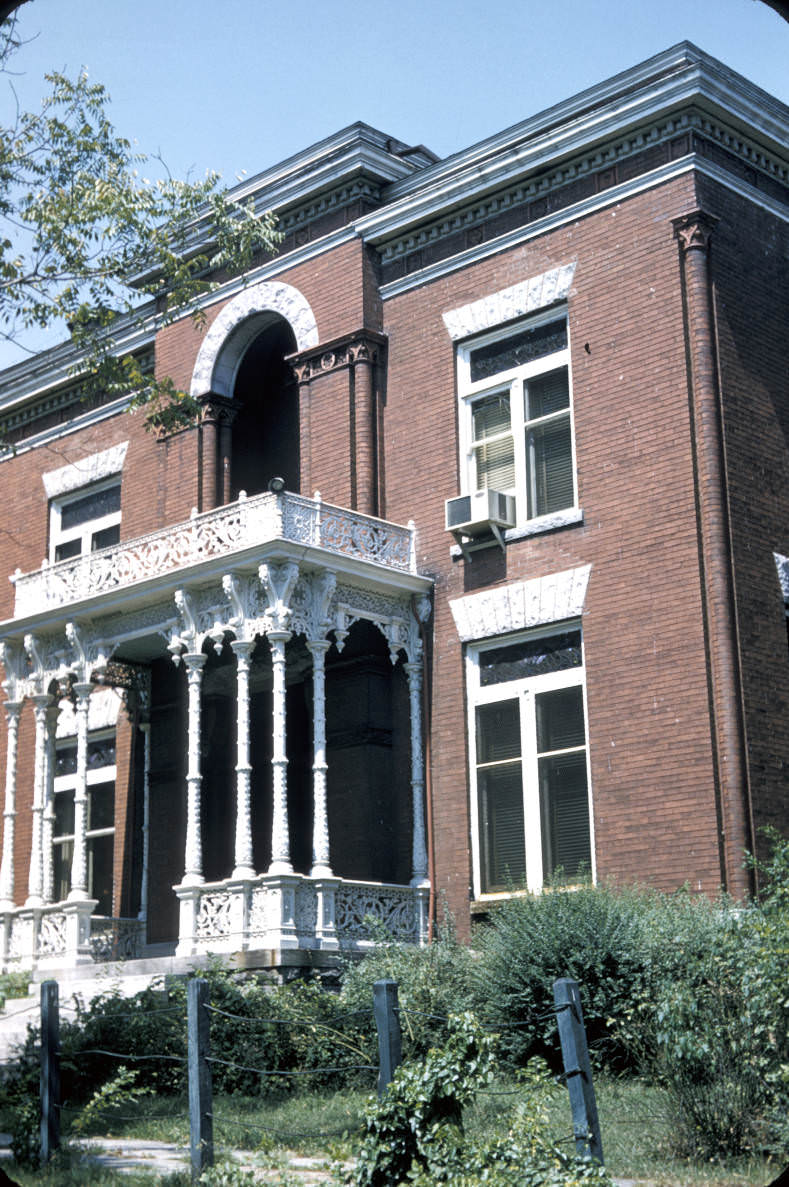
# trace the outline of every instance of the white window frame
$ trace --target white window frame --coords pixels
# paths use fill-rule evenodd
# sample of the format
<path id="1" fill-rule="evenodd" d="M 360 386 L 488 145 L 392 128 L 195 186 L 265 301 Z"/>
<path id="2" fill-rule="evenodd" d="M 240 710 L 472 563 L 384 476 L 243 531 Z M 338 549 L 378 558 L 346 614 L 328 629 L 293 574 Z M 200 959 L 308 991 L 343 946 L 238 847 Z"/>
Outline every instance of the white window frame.
<path id="1" fill-rule="evenodd" d="M 482 397 L 504 391 L 509 393 L 514 459 L 515 484 L 504 492 L 516 496 L 516 530 L 527 528 L 533 531 L 556 526 L 561 522 L 575 522 L 579 519 L 577 474 L 569 324 L 566 307 L 555 307 L 550 310 L 470 339 L 457 346 L 457 364 L 461 494 L 471 494 L 477 490 L 473 444 L 473 405 Z M 568 409 L 531 422 L 535 424 L 569 416 L 573 483 L 573 499 L 571 506 L 538 516 L 529 517 L 528 485 L 530 472 L 527 461 L 525 400 L 524 393 L 527 380 L 561 369 L 566 369 L 568 386 Z M 522 365 L 473 382 L 471 378 L 471 355 L 480 348 L 516 336 L 524 331 L 564 319 L 567 332 L 567 347 Z"/>
<path id="2" fill-rule="evenodd" d="M 486 639 L 483 643 L 468 644 L 466 650 L 467 726 L 469 766 L 471 839 L 473 862 L 473 893 L 476 900 L 494 900 L 510 896 L 510 891 L 482 891 L 482 839 L 480 835 L 480 808 L 477 781 L 477 734 L 476 711 L 479 706 L 496 702 L 518 700 L 520 709 L 521 753 L 526 876 L 524 889 L 532 893 L 540 893 L 544 886 L 535 702 L 536 694 L 571 687 L 581 687 L 583 708 L 591 864 L 591 879 L 596 881 L 594 826 L 589 749 L 589 736 L 584 645 L 580 622 L 552 623 L 549 627 Z M 571 632 L 581 632 L 581 666 L 482 687 L 480 679 L 480 658 L 487 651 Z"/>
<path id="3" fill-rule="evenodd" d="M 112 782 L 117 794 L 117 763 L 87 770 L 86 781 L 88 787 Z M 62 775 L 55 775 L 53 782 L 53 830 L 55 825 L 54 799 L 57 795 L 76 789 L 77 777 L 76 771 Z M 87 844 L 91 839 L 115 835 L 115 811 L 113 811 L 113 826 L 96 829 L 88 828 L 85 835 Z M 75 833 L 52 833 L 52 855 L 53 869 L 56 846 L 75 841 Z M 87 744 L 116 738 L 116 733 L 114 729 L 90 732 Z M 74 736 L 58 740 L 58 750 L 73 749 L 75 741 Z M 92 894 L 90 866 L 88 862 L 89 894 Z M 113 899 L 115 890 L 113 876 Z"/>
<path id="4" fill-rule="evenodd" d="M 74 561 L 80 556 L 90 555 L 92 536 L 97 532 L 121 524 L 121 507 L 116 511 L 88 520 L 70 529 L 62 529 L 61 524 L 63 510 L 72 503 L 80 499 L 121 485 L 121 475 L 119 473 L 106 480 L 71 490 L 66 494 L 50 499 L 50 538 L 49 557 L 50 563 L 56 563 L 56 551 L 58 546 L 80 539 L 80 552 L 67 559 Z"/>

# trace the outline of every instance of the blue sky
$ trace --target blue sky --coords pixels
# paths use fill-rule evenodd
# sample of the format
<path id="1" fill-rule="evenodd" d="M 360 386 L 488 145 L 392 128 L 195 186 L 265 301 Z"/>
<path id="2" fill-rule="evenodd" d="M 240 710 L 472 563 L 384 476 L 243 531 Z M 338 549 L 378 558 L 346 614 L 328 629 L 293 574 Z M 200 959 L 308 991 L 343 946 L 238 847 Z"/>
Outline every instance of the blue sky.
<path id="1" fill-rule="evenodd" d="M 231 183 L 238 174 L 253 175 L 359 118 L 409 143 L 423 143 L 442 157 L 467 146 L 687 38 L 789 104 L 789 25 L 759 0 L 586 0 L 488 0 L 484 3 L 461 0 L 305 0 L 288 4 L 249 0 L 34 0 L 20 8 L 19 31 L 28 40 L 13 62 L 14 78 L 0 81 L 0 122 L 10 121 L 16 100 L 28 108 L 38 105 L 48 69 L 75 73 L 83 66 L 109 89 L 115 126 L 148 153 L 160 153 L 173 174 L 198 176 L 215 168 Z"/>

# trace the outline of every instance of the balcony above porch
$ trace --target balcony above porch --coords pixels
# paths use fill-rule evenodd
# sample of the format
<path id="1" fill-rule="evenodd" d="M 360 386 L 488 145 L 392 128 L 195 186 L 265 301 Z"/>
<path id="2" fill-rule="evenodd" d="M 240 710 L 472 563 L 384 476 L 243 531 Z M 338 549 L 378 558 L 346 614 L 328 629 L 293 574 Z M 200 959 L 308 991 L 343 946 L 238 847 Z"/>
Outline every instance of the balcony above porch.
<path id="1" fill-rule="evenodd" d="M 274 551 L 284 556 L 374 580 L 377 573 L 387 581 L 415 594 L 429 584 L 416 573 L 415 527 L 395 524 L 294 493 L 265 493 L 228 504 L 167 528 L 73 559 L 49 565 L 28 573 L 17 572 L 10 577 L 15 587 L 14 627 L 22 620 L 58 618 L 65 610 L 120 607 L 131 598 L 136 602 L 149 591 L 158 594 L 169 586 L 176 587 L 190 576 L 209 577 L 228 568 L 256 563 Z"/>

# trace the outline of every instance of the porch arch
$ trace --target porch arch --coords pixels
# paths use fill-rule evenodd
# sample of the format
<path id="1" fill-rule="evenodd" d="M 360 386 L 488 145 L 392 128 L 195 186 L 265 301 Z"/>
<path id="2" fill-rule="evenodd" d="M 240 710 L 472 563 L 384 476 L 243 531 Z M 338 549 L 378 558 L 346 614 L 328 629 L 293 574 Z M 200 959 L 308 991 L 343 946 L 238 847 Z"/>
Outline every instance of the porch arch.
<path id="1" fill-rule="evenodd" d="M 240 293 L 228 303 L 210 327 L 200 347 L 193 371 L 190 393 L 194 399 L 212 395 L 232 399 L 238 368 L 249 345 L 277 316 L 284 318 L 292 327 L 298 352 L 317 345 L 319 340 L 317 324 L 309 303 L 297 289 L 283 282 L 261 282 Z"/>

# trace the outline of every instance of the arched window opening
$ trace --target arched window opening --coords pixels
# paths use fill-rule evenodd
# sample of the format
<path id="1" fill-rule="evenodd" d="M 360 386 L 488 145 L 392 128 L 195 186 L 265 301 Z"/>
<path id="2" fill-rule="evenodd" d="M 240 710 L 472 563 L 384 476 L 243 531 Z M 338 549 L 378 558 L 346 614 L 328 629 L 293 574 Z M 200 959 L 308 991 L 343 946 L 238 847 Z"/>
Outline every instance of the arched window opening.
<path id="1" fill-rule="evenodd" d="M 233 395 L 238 411 L 234 422 L 231 467 L 231 487 L 233 500 L 242 489 L 251 495 L 265 491 L 272 476 L 282 476 L 287 490 L 298 492 L 300 476 L 298 383 L 285 357 L 298 348 L 290 323 L 276 315 L 271 323 L 256 336 L 246 350 L 237 372 Z"/>

